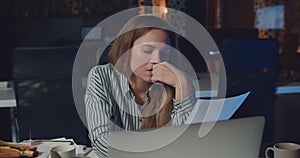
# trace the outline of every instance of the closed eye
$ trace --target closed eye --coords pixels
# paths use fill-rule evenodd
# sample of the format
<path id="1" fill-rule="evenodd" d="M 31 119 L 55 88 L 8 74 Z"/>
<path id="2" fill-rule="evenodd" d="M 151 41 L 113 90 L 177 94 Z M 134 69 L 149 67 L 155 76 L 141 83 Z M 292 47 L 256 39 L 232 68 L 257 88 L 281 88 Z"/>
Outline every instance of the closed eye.
<path id="1" fill-rule="evenodd" d="M 149 54 L 152 53 L 155 48 L 154 46 L 148 45 L 144 45 L 142 48 L 142 49 L 144 52 Z"/>
<path id="2" fill-rule="evenodd" d="M 145 54 L 146 53 L 149 54 L 153 52 L 153 50 L 143 50 Z"/>

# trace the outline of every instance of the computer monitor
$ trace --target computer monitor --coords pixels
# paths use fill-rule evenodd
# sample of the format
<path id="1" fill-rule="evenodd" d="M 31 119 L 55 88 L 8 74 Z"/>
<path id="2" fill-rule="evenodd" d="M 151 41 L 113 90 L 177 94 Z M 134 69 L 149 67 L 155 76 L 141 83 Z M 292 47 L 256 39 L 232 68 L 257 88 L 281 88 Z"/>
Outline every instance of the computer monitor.
<path id="1" fill-rule="evenodd" d="M 81 40 L 100 40 L 102 37 L 102 27 L 100 26 L 82 26 L 81 29 Z"/>
<path id="2" fill-rule="evenodd" d="M 12 78 L 12 69 L 11 56 L 8 51 L 0 50 L 0 82 L 3 81 L 7 81 L 12 80 L 13 76 Z"/>

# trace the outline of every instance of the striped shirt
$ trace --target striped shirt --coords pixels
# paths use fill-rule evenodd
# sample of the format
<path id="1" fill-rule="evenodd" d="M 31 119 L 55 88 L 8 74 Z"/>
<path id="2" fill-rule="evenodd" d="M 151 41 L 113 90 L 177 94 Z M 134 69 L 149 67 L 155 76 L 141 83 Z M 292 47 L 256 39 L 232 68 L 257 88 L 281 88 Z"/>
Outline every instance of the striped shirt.
<path id="1" fill-rule="evenodd" d="M 99 157 L 107 157 L 107 140 L 108 132 L 112 130 L 116 130 L 116 128 L 112 122 L 110 121 L 114 114 L 113 107 L 119 106 L 120 119 L 125 130 L 137 130 L 141 129 L 142 116 L 140 110 L 139 105 L 135 101 L 135 97 L 130 89 L 128 80 L 125 75 L 120 72 L 114 68 L 113 64 L 107 64 L 105 65 L 99 65 L 95 67 L 90 71 L 88 79 L 87 88 L 85 96 L 86 111 L 87 121 L 89 133 L 89 137 L 96 152 Z M 171 114 L 171 125 L 182 125 L 191 111 L 195 102 L 195 96 L 194 91 L 187 96 L 181 100 L 173 99 L 173 104 L 174 108 Z"/>

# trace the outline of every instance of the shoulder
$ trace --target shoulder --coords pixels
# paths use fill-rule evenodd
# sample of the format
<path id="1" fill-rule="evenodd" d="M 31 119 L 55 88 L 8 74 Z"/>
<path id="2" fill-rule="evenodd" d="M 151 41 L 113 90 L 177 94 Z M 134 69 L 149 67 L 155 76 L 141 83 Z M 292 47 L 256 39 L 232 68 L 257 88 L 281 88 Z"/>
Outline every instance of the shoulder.
<path id="1" fill-rule="evenodd" d="M 113 73 L 114 74 L 116 70 L 115 69 L 113 65 L 109 63 L 108 64 L 102 65 L 98 65 L 92 68 L 89 73 L 89 78 L 93 77 L 105 79 L 104 78 L 110 77 Z"/>
<path id="2" fill-rule="evenodd" d="M 102 65 L 98 65 L 94 67 L 90 70 L 88 78 L 90 79 L 88 80 L 97 80 L 97 81 L 102 83 L 104 82 L 108 83 L 119 79 L 120 74 L 111 63 L 107 63 L 109 64 Z"/>
<path id="3" fill-rule="evenodd" d="M 114 69 L 113 65 L 109 63 L 109 64 L 102 65 L 98 65 L 94 67 L 90 70 L 90 75 L 104 74 L 108 74 L 114 71 Z"/>

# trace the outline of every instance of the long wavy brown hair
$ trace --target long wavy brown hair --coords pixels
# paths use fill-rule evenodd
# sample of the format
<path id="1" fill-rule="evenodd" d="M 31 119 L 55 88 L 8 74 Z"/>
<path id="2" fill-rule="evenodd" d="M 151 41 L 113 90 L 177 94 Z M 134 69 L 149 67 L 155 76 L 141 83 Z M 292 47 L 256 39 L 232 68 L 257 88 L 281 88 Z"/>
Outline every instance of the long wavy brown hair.
<path id="1" fill-rule="evenodd" d="M 108 58 L 111 64 L 115 65 L 124 53 L 128 51 L 133 47 L 135 40 L 136 40 L 148 32 L 153 29 L 159 29 L 163 30 L 167 33 L 170 43 L 173 47 L 177 47 L 175 46 L 177 40 L 175 35 L 171 32 L 161 28 L 166 28 L 168 25 L 164 20 L 158 17 L 151 15 L 145 16 L 137 16 L 129 20 L 120 31 L 119 36 L 115 39 L 108 55 Z M 143 118 L 141 129 L 150 128 L 160 127 L 165 125 L 169 123 L 171 119 L 171 113 L 173 109 L 173 99 L 175 95 L 175 89 L 171 86 L 164 84 L 165 91 L 165 95 L 160 95 L 166 97 L 165 99 L 164 105 L 160 105 L 159 111 L 155 113 L 154 110 L 157 110 L 157 107 L 153 107 L 151 99 L 148 107 L 143 116 L 148 116 Z M 129 56 L 126 59 L 125 65 L 122 66 L 123 69 L 130 70 L 130 65 L 129 67 L 130 60 Z M 153 27 L 153 23 L 155 26 L 159 26 L 159 28 Z"/>

